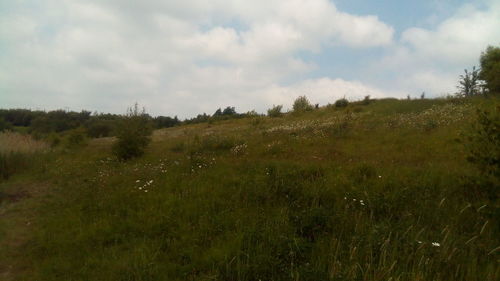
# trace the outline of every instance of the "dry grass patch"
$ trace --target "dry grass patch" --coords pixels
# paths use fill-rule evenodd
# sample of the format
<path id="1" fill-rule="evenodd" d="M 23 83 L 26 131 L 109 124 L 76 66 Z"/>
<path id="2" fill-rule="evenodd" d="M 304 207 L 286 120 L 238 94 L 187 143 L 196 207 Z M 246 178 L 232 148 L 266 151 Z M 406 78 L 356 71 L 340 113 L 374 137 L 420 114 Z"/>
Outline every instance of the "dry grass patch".
<path id="1" fill-rule="evenodd" d="M 0 134 L 0 153 L 4 154 L 12 152 L 31 153 L 43 151 L 47 151 L 49 148 L 48 144 L 42 141 L 37 140 L 33 139 L 30 135 L 25 135 L 14 132 L 5 132 Z"/>

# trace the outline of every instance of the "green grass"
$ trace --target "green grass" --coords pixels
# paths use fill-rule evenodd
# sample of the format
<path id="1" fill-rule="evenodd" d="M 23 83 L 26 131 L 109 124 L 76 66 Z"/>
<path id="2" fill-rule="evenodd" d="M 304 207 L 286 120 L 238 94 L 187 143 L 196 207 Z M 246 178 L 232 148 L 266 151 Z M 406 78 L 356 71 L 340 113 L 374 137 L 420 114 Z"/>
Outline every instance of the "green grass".
<path id="1" fill-rule="evenodd" d="M 20 174 L 0 186 L 0 191 L 12 192 L 15 185 L 45 183 L 51 187 L 26 201 L 4 203 L 3 208 L 19 207 L 10 215 L 17 218 L 29 209 L 37 210 L 23 243 L 9 243 L 9 228 L 21 232 L 24 228 L 10 221 L 0 225 L 7 251 L 0 258 L 7 280 L 342 280 L 497 280 L 500 276 L 499 257 L 500 236 L 498 200 L 487 196 L 471 180 L 480 174 L 466 160 L 466 152 L 459 141 L 461 132 L 468 131 L 476 107 L 494 107 L 498 100 L 471 99 L 466 101 L 448 100 L 377 100 L 368 105 L 352 104 L 345 108 L 325 108 L 302 114 L 288 114 L 281 118 L 261 118 L 230 120 L 165 129 L 156 133 L 144 157 L 128 162 L 118 162 L 111 157 L 111 141 L 99 139 L 84 148 L 52 155 L 44 169 Z"/>

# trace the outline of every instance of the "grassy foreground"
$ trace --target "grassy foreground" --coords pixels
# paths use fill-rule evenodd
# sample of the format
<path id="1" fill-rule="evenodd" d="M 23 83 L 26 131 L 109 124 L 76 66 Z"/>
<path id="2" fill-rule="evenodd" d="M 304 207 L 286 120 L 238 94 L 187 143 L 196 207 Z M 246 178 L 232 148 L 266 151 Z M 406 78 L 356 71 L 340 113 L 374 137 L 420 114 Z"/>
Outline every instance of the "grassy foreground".
<path id="1" fill-rule="evenodd" d="M 463 144 L 458 141 L 462 132 L 467 132 L 477 107 L 494 107 L 500 103 L 494 99 L 400 101 L 388 99 L 350 105 L 346 108 L 325 108 L 302 114 L 289 114 L 282 118 L 259 117 L 177 127 L 156 131 L 151 146 L 143 158 L 123 163 L 113 159 L 111 152 L 112 139 L 97 139 L 84 148 L 52 153 L 46 160 L 0 184 L 0 279 L 11 280 L 356 280 L 498 280 L 500 276 L 500 231 L 498 187 L 485 187 L 477 183 L 479 172 L 467 162 Z"/>

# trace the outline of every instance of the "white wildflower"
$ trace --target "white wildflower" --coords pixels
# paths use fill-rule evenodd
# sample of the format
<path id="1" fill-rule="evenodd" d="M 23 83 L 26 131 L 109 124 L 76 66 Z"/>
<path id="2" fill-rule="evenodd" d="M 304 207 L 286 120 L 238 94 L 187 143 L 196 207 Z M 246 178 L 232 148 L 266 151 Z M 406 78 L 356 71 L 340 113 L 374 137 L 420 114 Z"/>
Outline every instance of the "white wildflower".
<path id="1" fill-rule="evenodd" d="M 440 243 L 436 242 L 432 242 L 432 246 L 436 247 L 440 247 L 441 246 Z"/>

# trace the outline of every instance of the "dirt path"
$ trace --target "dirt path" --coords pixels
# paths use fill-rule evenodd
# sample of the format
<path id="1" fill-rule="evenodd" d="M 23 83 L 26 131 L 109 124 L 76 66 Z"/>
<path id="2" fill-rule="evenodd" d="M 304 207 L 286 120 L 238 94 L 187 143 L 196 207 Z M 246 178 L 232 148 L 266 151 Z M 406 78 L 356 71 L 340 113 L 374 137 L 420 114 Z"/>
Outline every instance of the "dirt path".
<path id="1" fill-rule="evenodd" d="M 23 259 L 23 249 L 29 240 L 31 231 L 34 225 L 35 209 L 40 203 L 41 196 L 48 188 L 48 184 L 18 182 L 5 182 L 0 185 L 0 280 L 5 281 L 15 280 L 20 274 L 28 268 L 28 261 Z"/>

